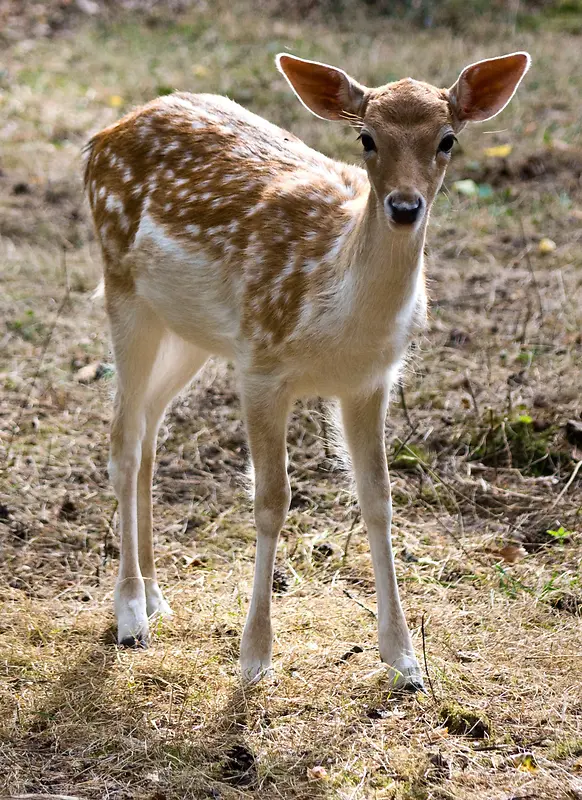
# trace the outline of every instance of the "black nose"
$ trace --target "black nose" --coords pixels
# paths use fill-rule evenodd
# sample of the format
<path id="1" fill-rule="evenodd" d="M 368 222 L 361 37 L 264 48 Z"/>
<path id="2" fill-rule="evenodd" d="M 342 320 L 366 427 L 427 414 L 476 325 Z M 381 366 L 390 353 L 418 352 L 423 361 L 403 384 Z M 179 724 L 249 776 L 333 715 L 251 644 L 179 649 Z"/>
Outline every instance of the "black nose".
<path id="1" fill-rule="evenodd" d="M 423 201 L 421 196 L 417 193 L 411 194 L 405 194 L 395 191 L 390 194 L 387 199 L 388 208 L 393 221 L 398 224 L 407 225 L 413 224 L 420 216 L 423 206 Z"/>

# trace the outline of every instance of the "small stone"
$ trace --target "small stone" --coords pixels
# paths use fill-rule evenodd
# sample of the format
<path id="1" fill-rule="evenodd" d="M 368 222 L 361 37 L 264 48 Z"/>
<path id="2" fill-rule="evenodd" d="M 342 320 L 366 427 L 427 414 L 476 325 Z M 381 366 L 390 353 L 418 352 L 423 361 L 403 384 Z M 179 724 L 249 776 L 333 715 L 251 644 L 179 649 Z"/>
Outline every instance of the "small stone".
<path id="1" fill-rule="evenodd" d="M 572 419 L 567 421 L 566 426 L 566 438 L 570 443 L 575 445 L 582 446 L 582 422 L 577 420 Z"/>
<path id="2" fill-rule="evenodd" d="M 309 780 L 316 781 L 324 781 L 328 780 L 329 776 L 327 771 L 324 767 L 320 765 L 315 766 L 307 769 L 307 775 Z"/>
<path id="3" fill-rule="evenodd" d="M 96 363 L 89 364 L 79 369 L 75 376 L 75 381 L 82 384 L 89 384 L 98 380 L 105 373 L 104 367 L 100 362 L 94 362 Z"/>

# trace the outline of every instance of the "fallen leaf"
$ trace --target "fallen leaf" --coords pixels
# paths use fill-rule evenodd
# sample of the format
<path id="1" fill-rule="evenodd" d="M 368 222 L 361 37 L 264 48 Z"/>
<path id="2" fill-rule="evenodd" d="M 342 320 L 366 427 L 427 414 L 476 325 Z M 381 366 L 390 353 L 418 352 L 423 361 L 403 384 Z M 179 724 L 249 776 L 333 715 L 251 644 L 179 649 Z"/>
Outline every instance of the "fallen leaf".
<path id="1" fill-rule="evenodd" d="M 471 179 L 465 179 L 454 182 L 452 185 L 453 189 L 459 193 L 468 196 L 475 196 L 479 194 L 479 188 L 477 184 Z"/>
<path id="2" fill-rule="evenodd" d="M 498 551 L 498 553 L 506 563 L 514 563 L 525 557 L 527 553 L 523 546 L 517 544 L 511 543 L 506 545 Z"/>
<path id="3" fill-rule="evenodd" d="M 508 156 L 512 151 L 512 145 L 508 144 L 494 146 L 483 149 L 484 154 L 488 157 L 499 158 L 503 158 Z"/>
<path id="4" fill-rule="evenodd" d="M 538 251 L 542 254 L 548 254 L 552 252 L 556 249 L 556 243 L 552 240 L 548 238 L 542 238 L 538 244 Z"/>
<path id="5" fill-rule="evenodd" d="M 523 752 L 525 753 L 520 753 L 510 756 L 511 760 L 516 768 L 521 772 L 530 773 L 537 773 L 539 769 L 534 753 L 530 752 Z"/>

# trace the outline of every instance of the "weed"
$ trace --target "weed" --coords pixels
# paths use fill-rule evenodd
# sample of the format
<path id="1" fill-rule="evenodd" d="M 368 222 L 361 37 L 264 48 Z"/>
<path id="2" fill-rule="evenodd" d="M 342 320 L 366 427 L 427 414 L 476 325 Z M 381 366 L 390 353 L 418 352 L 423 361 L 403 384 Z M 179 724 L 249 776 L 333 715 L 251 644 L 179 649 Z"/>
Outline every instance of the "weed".
<path id="1" fill-rule="evenodd" d="M 442 704 L 439 713 L 439 717 L 442 723 L 452 735 L 467 736 L 478 739 L 489 738 L 491 734 L 491 724 L 486 714 L 464 707 L 453 701 L 450 701 Z"/>

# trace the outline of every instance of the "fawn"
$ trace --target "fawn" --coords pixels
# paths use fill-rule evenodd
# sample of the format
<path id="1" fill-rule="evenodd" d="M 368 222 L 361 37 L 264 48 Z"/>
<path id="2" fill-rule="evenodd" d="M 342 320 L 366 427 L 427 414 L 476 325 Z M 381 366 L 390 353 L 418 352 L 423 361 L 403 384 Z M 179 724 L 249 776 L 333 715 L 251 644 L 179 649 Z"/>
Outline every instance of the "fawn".
<path id="1" fill-rule="evenodd" d="M 399 597 L 390 534 L 392 507 L 383 431 L 389 392 L 416 325 L 426 314 L 423 250 L 430 208 L 443 180 L 456 135 L 469 122 L 487 120 L 505 108 L 531 63 L 528 53 L 518 52 L 469 65 L 449 90 L 407 78 L 378 88 L 366 88 L 338 68 L 280 53 L 275 62 L 302 104 L 317 117 L 345 122 L 358 130 L 364 168 L 338 163 L 309 148 L 301 140 L 221 96 L 177 93 L 154 100 L 97 134 L 87 145 L 85 183 L 103 256 L 105 294 L 118 378 L 111 438 L 110 476 L 119 502 L 121 553 L 115 600 L 120 645 L 147 645 L 149 616 L 171 613 L 156 580 L 152 534 L 152 477 L 158 428 L 168 404 L 193 378 L 212 353 L 233 360 L 236 365 L 255 478 L 254 511 L 258 538 L 252 599 L 241 642 L 241 668 L 246 680 L 255 680 L 272 667 L 271 593 L 277 539 L 290 505 L 285 431 L 291 404 L 297 397 L 313 394 L 339 399 L 342 425 L 355 474 L 357 494 L 368 533 L 377 589 L 379 650 L 396 688 L 422 689 L 422 678 Z"/>

